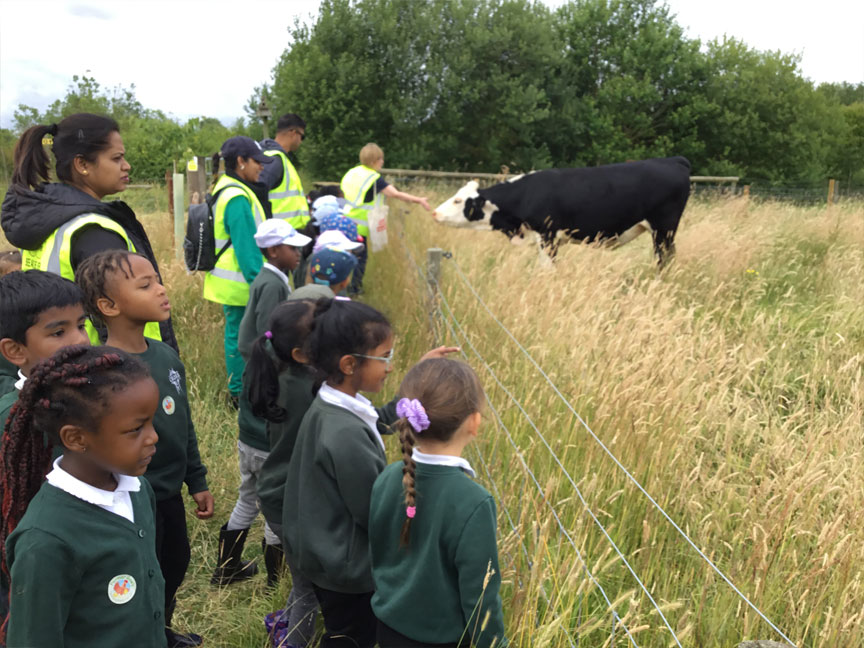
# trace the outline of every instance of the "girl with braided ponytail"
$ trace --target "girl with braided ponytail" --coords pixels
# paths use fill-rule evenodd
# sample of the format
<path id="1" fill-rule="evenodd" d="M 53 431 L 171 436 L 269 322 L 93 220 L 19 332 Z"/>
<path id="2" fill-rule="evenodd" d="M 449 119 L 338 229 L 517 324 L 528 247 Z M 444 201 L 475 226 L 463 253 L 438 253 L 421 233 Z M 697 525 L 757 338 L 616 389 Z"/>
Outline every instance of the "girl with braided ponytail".
<path id="1" fill-rule="evenodd" d="M 87 648 L 127 645 L 132 636 L 136 646 L 165 648 L 166 642 L 163 623 L 164 585 L 155 551 L 155 496 L 143 476 L 154 453 L 158 437 L 152 423 L 158 402 L 158 389 L 144 364 L 123 351 L 109 347 L 73 346 L 62 349 L 34 367 L 6 424 L 0 466 L 2 492 L 2 572 L 10 581 L 10 613 L 3 628 L 8 646 Z M 64 453 L 51 465 L 51 444 L 61 445 Z"/>
<path id="2" fill-rule="evenodd" d="M 496 532 L 496 507 L 490 492 L 472 480 L 474 471 L 462 455 L 466 446 L 479 434 L 484 394 L 477 376 L 468 365 L 448 358 L 424 360 L 407 373 L 401 385 L 396 410 L 399 419 L 394 424 L 402 444 L 403 461 L 389 465 L 374 483 L 369 520 L 369 536 L 373 574 L 376 586 L 371 605 L 378 620 L 377 637 L 380 648 L 459 647 L 477 646 L 481 648 L 507 646 L 503 628 Z"/>

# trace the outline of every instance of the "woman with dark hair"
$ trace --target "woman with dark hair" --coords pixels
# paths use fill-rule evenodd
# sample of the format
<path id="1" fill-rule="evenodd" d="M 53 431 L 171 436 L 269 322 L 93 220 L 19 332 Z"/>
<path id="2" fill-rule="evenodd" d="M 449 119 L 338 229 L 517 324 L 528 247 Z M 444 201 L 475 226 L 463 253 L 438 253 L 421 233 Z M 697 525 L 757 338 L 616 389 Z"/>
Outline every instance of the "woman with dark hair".
<path id="1" fill-rule="evenodd" d="M 216 199 L 213 205 L 213 216 L 216 259 L 215 267 L 205 275 L 203 295 L 205 299 L 222 305 L 225 318 L 224 346 L 230 402 L 237 409 L 242 387 L 242 376 L 245 363 L 238 349 L 239 329 L 250 294 L 250 285 L 264 264 L 264 258 L 254 238 L 257 227 L 271 215 L 266 186 L 258 181 L 263 165 L 273 163 L 276 158 L 264 154 L 260 145 L 253 139 L 243 136 L 234 136 L 224 142 L 219 153 L 213 156 L 213 170 L 218 170 L 220 158 L 224 160 L 225 172 L 214 185 L 212 194 Z"/>
<path id="2" fill-rule="evenodd" d="M 22 250 L 22 269 L 41 269 L 74 280 L 75 269 L 82 260 L 104 250 L 121 249 L 136 252 L 148 258 L 158 273 L 158 267 L 148 236 L 132 210 L 122 201 L 102 202 L 105 196 L 122 192 L 128 184 L 130 168 L 117 122 L 106 116 L 87 113 L 69 115 L 57 124 L 33 126 L 24 132 L 15 147 L 12 182 L 3 201 L 0 224 L 9 242 Z M 163 341 L 178 350 L 172 325 L 169 319 L 161 323 L 150 322 L 144 332 L 148 337 Z M 43 139 L 51 135 L 57 183 L 49 182 L 50 159 L 43 145 Z M 88 322 L 88 331 L 93 342 L 100 343 L 95 329 Z"/>

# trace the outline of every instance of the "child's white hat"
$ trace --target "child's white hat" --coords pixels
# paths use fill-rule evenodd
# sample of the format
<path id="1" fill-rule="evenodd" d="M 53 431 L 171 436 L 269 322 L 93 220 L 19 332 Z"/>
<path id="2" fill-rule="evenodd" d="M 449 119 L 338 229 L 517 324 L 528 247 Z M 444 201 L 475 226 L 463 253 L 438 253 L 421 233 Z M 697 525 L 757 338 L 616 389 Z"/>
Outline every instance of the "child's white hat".
<path id="1" fill-rule="evenodd" d="M 342 231 L 336 230 L 326 230 L 317 237 L 312 253 L 317 253 L 320 249 L 329 248 L 341 251 L 350 252 L 358 250 L 363 247 L 363 243 L 359 241 L 351 241 Z"/>
<path id="2" fill-rule="evenodd" d="M 258 226 L 254 239 L 258 247 L 264 249 L 284 244 L 295 247 L 303 247 L 313 239 L 298 232 L 289 224 L 285 220 L 278 218 L 272 218 L 264 221 Z"/>

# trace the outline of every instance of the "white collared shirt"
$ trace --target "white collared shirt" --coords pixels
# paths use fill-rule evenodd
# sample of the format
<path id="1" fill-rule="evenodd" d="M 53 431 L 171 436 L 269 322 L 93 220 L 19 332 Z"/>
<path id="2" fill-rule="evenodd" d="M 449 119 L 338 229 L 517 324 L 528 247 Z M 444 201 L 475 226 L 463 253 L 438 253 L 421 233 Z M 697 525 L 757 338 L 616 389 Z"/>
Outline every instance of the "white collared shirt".
<path id="1" fill-rule="evenodd" d="M 363 420 L 372 430 L 382 448 L 386 450 L 383 440 L 377 427 L 378 418 L 378 414 L 376 410 L 369 400 L 359 393 L 354 398 L 330 386 L 325 382 L 321 387 L 318 393 L 319 396 L 324 402 L 341 407 L 353 413 Z"/>
<path id="2" fill-rule="evenodd" d="M 430 465 L 436 465 L 458 467 L 472 477 L 476 477 L 475 471 L 467 460 L 459 456 L 431 454 L 424 453 L 415 447 L 412 451 L 412 456 L 415 462 Z"/>
<path id="3" fill-rule="evenodd" d="M 271 271 L 283 280 L 285 284 L 289 287 L 289 293 L 290 291 L 290 284 L 288 276 L 282 271 L 278 268 L 268 262 L 264 262 L 263 266 Z"/>
<path id="4" fill-rule="evenodd" d="M 18 373 L 19 379 L 14 383 L 14 387 L 19 391 L 24 388 L 23 387 L 28 378 L 23 374 L 19 368 Z"/>
<path id="5" fill-rule="evenodd" d="M 114 474 L 117 484 L 115 491 L 109 491 L 97 488 L 78 479 L 60 467 L 61 457 L 54 461 L 52 471 L 48 473 L 46 479 L 48 483 L 84 501 L 95 505 L 107 511 L 117 514 L 134 523 L 134 513 L 130 493 L 139 491 L 141 487 L 139 478 L 120 474 Z"/>

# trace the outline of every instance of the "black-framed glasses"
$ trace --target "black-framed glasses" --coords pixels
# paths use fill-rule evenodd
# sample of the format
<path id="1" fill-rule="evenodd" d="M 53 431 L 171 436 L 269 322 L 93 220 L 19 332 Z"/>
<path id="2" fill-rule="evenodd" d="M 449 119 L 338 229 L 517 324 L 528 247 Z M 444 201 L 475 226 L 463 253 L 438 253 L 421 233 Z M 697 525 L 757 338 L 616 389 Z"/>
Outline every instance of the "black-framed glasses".
<path id="1" fill-rule="evenodd" d="M 298 130 L 293 131 L 297 133 L 298 133 L 300 137 L 301 141 L 304 141 L 306 137 L 306 136 L 305 132 L 302 132 Z"/>
<path id="2" fill-rule="evenodd" d="M 356 357 L 367 359 L 378 360 L 385 362 L 388 367 L 392 365 L 395 353 L 395 347 L 393 347 L 386 356 L 373 356 L 361 354 L 350 354 Z"/>

